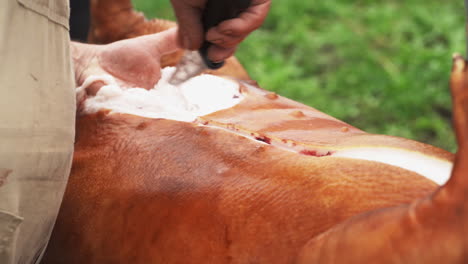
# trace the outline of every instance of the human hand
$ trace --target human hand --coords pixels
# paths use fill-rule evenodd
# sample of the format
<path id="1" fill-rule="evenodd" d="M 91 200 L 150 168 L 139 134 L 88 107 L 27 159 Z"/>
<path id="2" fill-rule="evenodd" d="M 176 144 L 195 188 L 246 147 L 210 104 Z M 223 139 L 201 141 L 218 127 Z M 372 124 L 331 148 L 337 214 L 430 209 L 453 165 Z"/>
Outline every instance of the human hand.
<path id="1" fill-rule="evenodd" d="M 74 63 L 76 84 L 80 87 L 88 77 L 95 75 L 110 74 L 120 83 L 126 86 L 150 89 L 158 82 L 161 76 L 160 58 L 164 55 L 175 51 L 179 48 L 176 39 L 176 29 L 170 29 L 160 33 L 119 41 L 105 45 L 92 45 L 73 42 L 71 46 L 71 51 Z M 87 94 L 95 95 L 100 88 L 106 84 L 102 81 L 95 81 L 85 89 Z"/>
<path id="2" fill-rule="evenodd" d="M 214 27 L 204 34 L 201 15 L 208 0 L 171 0 L 179 24 L 178 39 L 181 47 L 191 50 L 196 50 L 200 48 L 205 39 L 213 44 L 208 51 L 208 58 L 214 62 L 219 62 L 233 55 L 238 44 L 244 40 L 251 32 L 260 27 L 267 15 L 272 0 L 252 0 L 250 7 L 243 12 L 236 18 L 226 20 Z"/>

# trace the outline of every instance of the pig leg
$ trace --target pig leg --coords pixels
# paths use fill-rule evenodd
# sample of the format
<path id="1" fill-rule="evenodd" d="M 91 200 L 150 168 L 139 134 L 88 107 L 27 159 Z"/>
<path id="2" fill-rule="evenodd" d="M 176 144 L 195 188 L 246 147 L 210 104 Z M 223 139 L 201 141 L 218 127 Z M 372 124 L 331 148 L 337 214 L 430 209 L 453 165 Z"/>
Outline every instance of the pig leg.
<path id="1" fill-rule="evenodd" d="M 432 195 L 409 204 L 375 211 L 359 215 L 310 240 L 302 249 L 296 262 L 301 264 L 310 263 L 406 263 L 410 264 L 425 263 L 468 263 L 468 83 L 467 62 L 459 56 L 455 56 L 451 79 L 451 87 L 453 99 L 454 125 L 459 147 L 454 167 L 449 181 Z"/>

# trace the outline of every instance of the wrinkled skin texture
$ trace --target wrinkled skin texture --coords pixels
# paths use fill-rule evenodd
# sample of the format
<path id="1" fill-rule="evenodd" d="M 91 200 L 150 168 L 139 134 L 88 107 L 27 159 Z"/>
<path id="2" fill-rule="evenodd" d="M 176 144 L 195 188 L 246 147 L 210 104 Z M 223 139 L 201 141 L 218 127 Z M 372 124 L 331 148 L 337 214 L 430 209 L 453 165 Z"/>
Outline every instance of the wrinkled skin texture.
<path id="1" fill-rule="evenodd" d="M 122 114 L 112 114 L 104 110 L 94 115 L 82 115 L 78 118 L 75 157 L 68 187 L 43 263 L 349 263 L 463 263 L 467 261 L 468 204 L 466 196 L 468 185 L 468 124 L 468 78 L 466 62 L 456 57 L 451 79 L 456 129 L 459 146 L 451 179 L 441 188 L 418 174 L 393 166 L 375 162 L 329 156 L 318 157 L 282 150 L 273 144 L 286 141 L 312 149 L 323 147 L 332 149 L 364 145 L 407 149 L 446 160 L 453 160 L 453 154 L 418 142 L 387 136 L 371 135 L 311 108 L 245 84 L 242 91 L 246 98 L 238 106 L 201 117 L 195 124 L 161 119 L 151 119 Z"/>
<path id="2" fill-rule="evenodd" d="M 139 87 L 151 90 L 161 77 L 161 57 L 166 54 L 171 53 L 178 50 L 176 39 L 176 32 L 174 28 L 160 33 L 142 36 L 130 39 L 126 39 L 103 45 L 92 45 L 73 42 L 71 46 L 72 53 L 75 69 L 76 82 L 77 86 L 81 86 L 86 79 L 93 75 L 111 74 L 119 82 L 123 85 L 129 87 Z M 104 84 L 102 83 L 95 83 L 88 89 L 88 93 L 95 95 L 97 91 Z"/>

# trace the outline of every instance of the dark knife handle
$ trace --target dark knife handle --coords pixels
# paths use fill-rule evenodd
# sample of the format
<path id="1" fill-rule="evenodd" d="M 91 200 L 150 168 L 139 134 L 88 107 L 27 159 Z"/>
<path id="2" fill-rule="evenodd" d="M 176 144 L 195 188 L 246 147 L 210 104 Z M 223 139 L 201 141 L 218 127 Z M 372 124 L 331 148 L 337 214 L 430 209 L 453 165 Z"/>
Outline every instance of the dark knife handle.
<path id="1" fill-rule="evenodd" d="M 251 0 L 208 0 L 206 5 L 203 11 L 202 18 L 203 28 L 205 33 L 211 28 L 216 26 L 220 23 L 225 20 L 231 19 L 236 17 L 250 6 Z M 220 62 L 213 62 L 208 59 L 207 55 L 208 49 L 212 44 L 205 40 L 199 52 L 205 63 L 210 69 L 219 69 L 224 65 L 224 61 Z"/>

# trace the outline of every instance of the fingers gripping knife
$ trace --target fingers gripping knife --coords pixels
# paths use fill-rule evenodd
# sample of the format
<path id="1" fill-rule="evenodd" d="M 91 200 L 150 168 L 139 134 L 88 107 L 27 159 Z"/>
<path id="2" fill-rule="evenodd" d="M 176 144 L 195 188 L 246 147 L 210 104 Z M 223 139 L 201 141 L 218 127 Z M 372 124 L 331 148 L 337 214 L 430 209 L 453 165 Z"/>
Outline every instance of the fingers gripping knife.
<path id="1" fill-rule="evenodd" d="M 205 40 L 199 51 L 186 51 L 180 62 L 176 67 L 176 70 L 169 80 L 169 84 L 178 85 L 208 69 L 216 70 L 220 68 L 224 65 L 224 61 L 215 63 L 209 60 L 207 56 L 208 48 L 210 47 L 211 43 Z M 240 13 L 248 8 L 251 0 L 208 0 L 202 16 L 203 29 L 205 34 L 210 28 L 218 25 L 220 22 L 237 17 Z"/>

